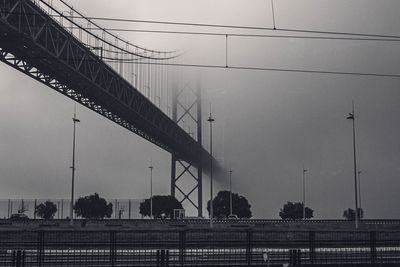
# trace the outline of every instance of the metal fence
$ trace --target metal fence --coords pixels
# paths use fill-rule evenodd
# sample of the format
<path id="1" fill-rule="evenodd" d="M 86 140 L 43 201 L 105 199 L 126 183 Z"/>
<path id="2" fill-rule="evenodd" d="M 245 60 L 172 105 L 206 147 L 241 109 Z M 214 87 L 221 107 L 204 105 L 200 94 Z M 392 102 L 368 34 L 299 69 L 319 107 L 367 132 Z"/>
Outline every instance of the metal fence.
<path id="1" fill-rule="evenodd" d="M 107 266 L 111 267 L 122 266 L 281 266 L 286 263 L 293 266 L 322 265 L 328 264 L 362 266 L 373 264 L 381 266 L 388 264 L 400 264 L 400 231 L 269 231 L 241 230 L 217 230 L 209 229 L 203 230 L 103 231 L 54 230 L 38 231 L 21 230 L 17 231 L 0 231 L 0 266 L 10 267 L 47 266 Z"/>
<path id="2" fill-rule="evenodd" d="M 36 207 L 42 203 L 49 201 L 53 202 L 56 206 L 57 210 L 54 216 L 55 219 L 66 219 L 70 214 L 70 200 L 66 199 L 0 199 L 0 218 L 10 218 L 11 215 L 22 211 L 27 216 L 32 219 L 36 219 L 38 218 L 35 214 Z M 140 203 L 144 200 L 140 199 L 107 199 L 106 201 L 113 204 L 113 212 L 111 216 L 112 219 L 137 219 L 142 218 L 139 212 Z"/>

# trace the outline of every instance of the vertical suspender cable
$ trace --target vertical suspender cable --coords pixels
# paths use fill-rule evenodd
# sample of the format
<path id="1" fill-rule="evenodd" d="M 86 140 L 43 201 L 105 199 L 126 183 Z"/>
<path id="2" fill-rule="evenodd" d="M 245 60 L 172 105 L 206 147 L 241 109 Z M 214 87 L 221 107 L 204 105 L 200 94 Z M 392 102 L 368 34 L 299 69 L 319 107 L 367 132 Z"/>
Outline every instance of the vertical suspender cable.
<path id="1" fill-rule="evenodd" d="M 228 68 L 228 34 L 226 34 L 226 68 Z"/>
<path id="2" fill-rule="evenodd" d="M 166 95 L 167 93 L 166 98 L 166 103 L 167 115 L 170 116 L 171 116 L 170 109 L 169 92 L 169 67 L 170 66 L 166 65 Z M 169 65 L 168 61 L 167 62 Z"/>
<path id="3" fill-rule="evenodd" d="M 274 11 L 274 0 L 271 0 L 271 8 L 272 12 L 273 24 L 273 29 L 276 30 L 275 16 Z"/>
<path id="4" fill-rule="evenodd" d="M 158 62 L 160 63 L 155 67 L 157 68 L 158 76 L 157 83 L 158 81 L 157 93 L 158 91 L 158 105 L 161 110 L 161 77 L 162 79 L 161 73 L 162 75 L 161 70 L 161 64 L 160 64 L 162 62 Z"/>
<path id="5" fill-rule="evenodd" d="M 148 93 L 148 98 L 151 102 L 151 98 L 150 83 L 150 77 L 151 79 L 150 75 L 151 69 L 150 63 L 151 63 L 150 59 L 148 59 L 147 70 L 147 85 L 148 89 L 147 87 Z"/>

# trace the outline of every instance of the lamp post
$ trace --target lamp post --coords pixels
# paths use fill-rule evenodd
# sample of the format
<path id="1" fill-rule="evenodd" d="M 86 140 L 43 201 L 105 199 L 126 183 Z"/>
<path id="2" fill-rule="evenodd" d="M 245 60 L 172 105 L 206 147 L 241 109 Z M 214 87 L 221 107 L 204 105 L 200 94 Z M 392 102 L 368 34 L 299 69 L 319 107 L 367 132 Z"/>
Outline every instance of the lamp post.
<path id="1" fill-rule="evenodd" d="M 153 218 L 153 202 L 152 195 L 153 197 L 152 188 L 152 183 L 153 169 L 152 162 L 151 162 L 149 167 L 150 171 L 150 218 Z"/>
<path id="2" fill-rule="evenodd" d="M 72 170 L 72 181 L 71 194 L 70 213 L 70 225 L 73 226 L 73 211 L 74 193 L 74 188 L 75 170 L 76 170 L 75 165 L 75 143 L 76 127 L 76 123 L 79 122 L 80 122 L 80 120 L 76 118 L 76 110 L 74 113 L 74 117 L 72 118 L 73 122 L 73 147 L 72 162 L 72 166 L 70 167 Z"/>
<path id="3" fill-rule="evenodd" d="M 358 192 L 359 200 L 360 216 L 361 216 L 362 205 L 361 202 L 361 175 L 362 171 L 360 169 L 358 172 Z"/>
<path id="4" fill-rule="evenodd" d="M 358 195 L 357 176 L 357 166 L 356 153 L 355 126 L 355 118 L 354 105 L 354 101 L 352 101 L 352 112 L 350 113 L 349 114 L 347 118 L 348 119 L 352 120 L 353 132 L 353 157 L 354 171 L 354 175 L 355 195 L 355 228 L 358 229 L 359 218 L 358 209 Z"/>
<path id="5" fill-rule="evenodd" d="M 213 225 L 213 165 L 212 146 L 212 124 L 215 120 L 212 118 L 211 111 L 211 106 L 210 109 L 210 114 L 208 120 L 207 120 L 210 124 L 210 226 L 212 229 Z"/>
<path id="6" fill-rule="evenodd" d="M 233 211 L 232 196 L 232 172 L 234 171 L 230 170 L 229 172 L 230 176 L 230 215 L 233 215 Z"/>
<path id="7" fill-rule="evenodd" d="M 305 173 L 307 172 L 306 168 L 305 170 L 303 165 L 303 219 L 306 219 L 305 206 L 306 205 L 305 200 L 305 192 L 306 194 L 305 190 L 306 192 L 305 185 Z"/>

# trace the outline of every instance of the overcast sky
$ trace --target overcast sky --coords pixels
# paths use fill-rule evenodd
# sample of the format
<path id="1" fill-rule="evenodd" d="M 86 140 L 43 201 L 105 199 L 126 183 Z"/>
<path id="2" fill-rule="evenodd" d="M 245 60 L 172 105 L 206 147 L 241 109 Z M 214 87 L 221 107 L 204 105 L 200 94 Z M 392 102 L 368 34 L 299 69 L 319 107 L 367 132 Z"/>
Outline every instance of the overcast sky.
<path id="1" fill-rule="evenodd" d="M 233 170 L 233 190 L 247 197 L 256 218 L 277 218 L 280 209 L 286 201 L 301 201 L 302 165 L 307 169 L 307 205 L 315 210 L 315 218 L 341 218 L 343 210 L 354 206 L 354 192 L 352 136 L 351 121 L 345 119 L 351 109 L 351 101 L 355 100 L 358 159 L 361 172 L 362 205 L 366 218 L 399 218 L 400 156 L 400 97 L 399 78 L 258 71 L 203 68 L 182 68 L 177 71 L 181 83 L 201 84 L 205 112 L 211 102 L 215 119 L 214 149 L 217 157 Z M 0 63 L 0 180 L 0 198 L 68 198 L 70 193 L 73 101 L 5 65 Z M 170 155 L 132 133 L 78 104 L 77 155 L 76 196 L 97 192 L 107 198 L 144 198 L 149 196 L 149 160 L 154 160 L 154 194 L 169 194 Z M 241 66 L 396 74 L 400 73 L 400 42 L 231 37 L 229 41 L 229 66 Z M 268 27 L 272 27 L 271 2 L 264 0 L 208 0 L 198 1 L 176 0 L 115 0 L 68 0 L 74 7 L 88 16 L 181 22 Z M 348 32 L 388 35 L 400 35 L 400 2 L 396 0 L 375 1 L 371 0 L 305 0 L 301 1 L 275 0 L 276 28 Z M 218 37 L 124 32 L 118 35 L 136 44 L 158 50 L 178 50 L 186 52 L 179 62 L 190 64 L 225 65 L 225 37 Z M 138 29 L 211 31 L 207 28 L 177 27 L 162 25 L 115 23 L 100 21 L 100 26 Z M 285 34 L 280 31 L 229 30 L 230 32 Z M 228 177 L 218 179 L 215 192 L 228 187 Z M 204 200 L 209 198 L 209 182 L 205 177 L 204 188 Z M 208 129 L 204 123 L 204 144 L 208 144 Z M 225 29 L 212 30 L 222 33 L 229 33 Z"/>

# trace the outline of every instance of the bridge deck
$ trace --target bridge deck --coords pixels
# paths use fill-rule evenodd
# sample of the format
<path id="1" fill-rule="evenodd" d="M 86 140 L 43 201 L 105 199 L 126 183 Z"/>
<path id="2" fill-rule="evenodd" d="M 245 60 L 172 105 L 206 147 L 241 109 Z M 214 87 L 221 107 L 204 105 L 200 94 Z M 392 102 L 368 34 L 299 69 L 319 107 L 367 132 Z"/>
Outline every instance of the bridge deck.
<path id="1" fill-rule="evenodd" d="M 32 1 L 28 0 L 1 0 L 0 5 L 0 60 L 18 70 L 72 99 L 166 150 L 175 154 L 180 158 L 195 165 L 209 157 L 208 152 L 203 148 L 198 146 L 197 142 L 156 106 L 116 72 L 72 34 L 60 25 Z M 206 170 L 208 165 L 204 165 Z"/>

